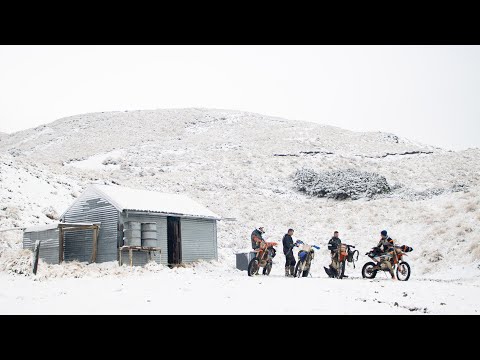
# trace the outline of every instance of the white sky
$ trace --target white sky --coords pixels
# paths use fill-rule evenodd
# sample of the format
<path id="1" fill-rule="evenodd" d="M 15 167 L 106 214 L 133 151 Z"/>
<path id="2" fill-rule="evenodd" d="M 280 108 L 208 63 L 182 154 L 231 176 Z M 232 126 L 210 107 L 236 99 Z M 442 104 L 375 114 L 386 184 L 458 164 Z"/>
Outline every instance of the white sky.
<path id="1" fill-rule="evenodd" d="M 87 112 L 148 109 L 197 107 L 241 110 L 282 117 L 293 120 L 306 120 L 353 130 L 391 132 L 417 141 L 450 149 L 461 149 L 480 146 L 480 46 L 0 46 L 0 132 L 12 132 L 37 126 L 63 117 Z"/>

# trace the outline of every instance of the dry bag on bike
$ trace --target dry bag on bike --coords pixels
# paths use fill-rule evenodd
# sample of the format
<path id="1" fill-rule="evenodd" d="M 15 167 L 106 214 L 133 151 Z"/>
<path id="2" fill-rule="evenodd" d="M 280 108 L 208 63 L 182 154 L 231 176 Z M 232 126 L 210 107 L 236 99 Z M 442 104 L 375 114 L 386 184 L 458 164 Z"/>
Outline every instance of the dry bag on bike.
<path id="1" fill-rule="evenodd" d="M 413 251 L 413 248 L 406 245 L 402 245 L 401 247 L 400 245 L 400 249 L 404 252 L 409 252 Z"/>
<path id="2" fill-rule="evenodd" d="M 348 250 L 347 261 L 350 262 L 354 261 L 354 257 L 355 253 L 357 253 L 357 257 L 356 260 L 358 260 L 359 252 L 358 250 L 352 251 L 350 249 Z"/>

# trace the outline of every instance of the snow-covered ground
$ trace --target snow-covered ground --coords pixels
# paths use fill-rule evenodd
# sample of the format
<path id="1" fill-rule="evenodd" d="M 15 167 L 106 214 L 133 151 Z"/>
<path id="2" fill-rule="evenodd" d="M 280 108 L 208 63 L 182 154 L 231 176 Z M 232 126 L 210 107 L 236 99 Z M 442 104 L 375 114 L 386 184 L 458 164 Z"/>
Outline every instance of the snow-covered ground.
<path id="1" fill-rule="evenodd" d="M 90 287 L 99 293 L 94 312 L 162 312 L 166 309 L 149 309 L 150 304 L 172 304 L 171 313 L 249 313 L 248 299 L 252 291 L 265 295 L 277 313 L 321 312 L 346 313 L 420 313 L 426 307 L 428 313 L 475 313 L 479 302 L 480 253 L 480 150 L 447 151 L 380 132 L 359 133 L 333 127 L 237 111 L 198 109 L 161 110 L 80 114 L 32 129 L 0 137 L 0 229 L 53 223 L 89 183 L 112 184 L 171 193 L 184 193 L 226 219 L 218 223 L 219 260 L 213 264 L 178 269 L 152 268 L 129 270 L 113 264 L 102 265 L 68 264 L 51 266 L 41 263 L 36 278 L 30 274 L 31 254 L 21 250 L 21 231 L 0 232 L 0 303 L 4 312 L 88 312 L 86 305 L 92 303 Z M 251 278 L 235 269 L 235 253 L 249 250 L 251 230 L 261 225 L 266 226 L 266 240 L 279 242 L 289 226 L 295 229 L 294 238 L 322 246 L 313 262 L 312 277 L 305 279 L 286 279 L 282 277 L 284 256 L 279 250 L 271 277 Z M 310 168 L 318 172 L 354 169 L 375 173 L 386 178 L 394 192 L 378 198 L 340 201 L 309 196 L 295 189 L 294 174 L 300 168 Z M 415 249 L 408 257 L 413 277 L 406 283 L 394 283 L 384 277 L 374 281 L 359 279 L 361 266 L 368 260 L 363 254 L 378 242 L 379 232 L 386 228 L 394 239 Z M 334 230 L 340 231 L 340 238 L 361 250 L 356 269 L 346 268 L 350 278 L 340 281 L 327 278 L 322 267 L 330 262 L 326 245 Z M 309 293 L 299 310 L 297 302 L 284 303 L 285 286 L 292 286 L 292 294 Z M 142 301 L 148 304 L 140 309 L 130 305 Z M 83 301 L 83 308 L 69 307 Z"/>
<path id="2" fill-rule="evenodd" d="M 407 282 L 394 282 L 385 278 L 370 280 L 351 278 L 340 280 L 318 277 L 288 279 L 278 275 L 249 277 L 243 272 L 234 269 L 228 273 L 181 268 L 173 270 L 168 269 L 129 276 L 106 275 L 101 277 L 88 277 L 76 278 L 66 277 L 38 281 L 28 278 L 0 275 L 0 314 L 220 314 L 256 314 L 264 312 L 271 314 L 480 314 L 480 284 L 476 282 L 438 281 L 415 278 Z"/>

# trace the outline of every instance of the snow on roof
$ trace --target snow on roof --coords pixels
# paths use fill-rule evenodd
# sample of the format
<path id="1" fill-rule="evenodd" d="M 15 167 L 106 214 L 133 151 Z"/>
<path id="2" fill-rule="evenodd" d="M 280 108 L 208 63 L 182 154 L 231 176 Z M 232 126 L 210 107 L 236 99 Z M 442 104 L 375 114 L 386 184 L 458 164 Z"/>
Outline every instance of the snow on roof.
<path id="1" fill-rule="evenodd" d="M 36 226 L 25 228 L 24 232 L 34 232 L 50 230 L 58 228 L 58 223 L 52 223 L 54 224 L 49 224 Z"/>
<path id="2" fill-rule="evenodd" d="M 24 229 L 24 232 L 36 232 L 57 229 L 60 224 L 66 226 L 70 225 L 73 226 L 90 226 L 96 224 L 101 224 L 99 223 L 51 223 L 53 224 L 49 224 L 36 226 L 29 227 Z"/>
<path id="3" fill-rule="evenodd" d="M 134 189 L 113 185 L 103 185 L 95 184 L 90 187 L 102 194 L 106 199 L 120 211 L 127 210 L 154 212 L 192 216 L 196 217 L 220 219 L 220 217 L 205 207 L 185 195 L 177 194 L 162 193 L 153 191 Z"/>

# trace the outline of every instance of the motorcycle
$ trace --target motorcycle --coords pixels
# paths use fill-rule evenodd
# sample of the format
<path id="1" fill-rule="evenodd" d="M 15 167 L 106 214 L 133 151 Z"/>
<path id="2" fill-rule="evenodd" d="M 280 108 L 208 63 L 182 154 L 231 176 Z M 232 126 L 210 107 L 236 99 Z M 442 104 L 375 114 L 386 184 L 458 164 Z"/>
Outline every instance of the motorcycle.
<path id="1" fill-rule="evenodd" d="M 256 252 L 256 256 L 249 262 L 247 271 L 249 277 L 258 274 L 260 267 L 264 268 L 262 272 L 263 275 L 269 275 L 271 271 L 272 267 L 272 259 L 275 255 L 277 251 L 273 248 L 279 244 L 275 242 L 267 242 L 261 239 L 259 247 L 253 251 Z"/>
<path id="2" fill-rule="evenodd" d="M 335 251 L 336 261 L 338 265 L 337 269 L 331 267 L 329 268 L 324 267 L 325 271 L 329 277 L 341 279 L 345 277 L 348 277 L 345 273 L 346 262 L 352 262 L 355 269 L 355 261 L 358 259 L 359 253 L 358 249 L 353 251 L 350 249 L 355 249 L 355 246 L 346 244 L 340 244 Z M 357 256 L 356 260 L 354 258 L 355 252 Z"/>
<path id="3" fill-rule="evenodd" d="M 413 248 L 405 245 L 399 246 L 395 245 L 392 251 L 386 253 L 382 252 L 379 247 L 375 247 L 365 254 L 374 261 L 372 262 L 367 262 L 362 269 L 362 277 L 365 278 L 372 279 L 376 277 L 378 271 L 389 271 L 388 266 L 384 263 L 388 260 L 391 264 L 397 279 L 401 281 L 407 281 L 411 274 L 410 264 L 403 260 L 403 256 L 407 256 L 406 252 L 413 251 Z"/>
<path id="4" fill-rule="evenodd" d="M 311 245 L 307 244 L 300 240 L 296 240 L 296 246 L 302 245 L 302 249 L 298 253 L 298 260 L 295 269 L 295 277 L 307 277 L 309 273 L 311 265 L 311 261 L 313 260 L 314 256 L 314 249 L 320 250 L 320 247 L 316 245 Z"/>

